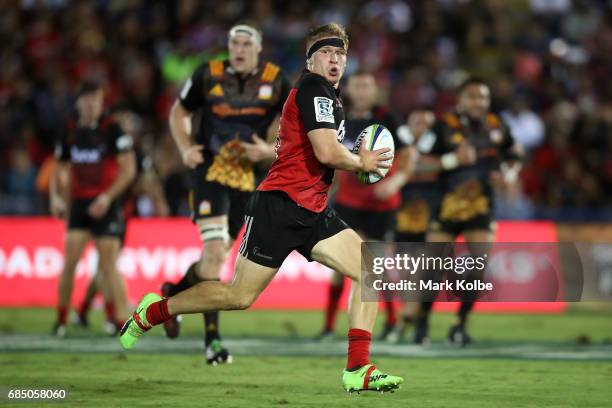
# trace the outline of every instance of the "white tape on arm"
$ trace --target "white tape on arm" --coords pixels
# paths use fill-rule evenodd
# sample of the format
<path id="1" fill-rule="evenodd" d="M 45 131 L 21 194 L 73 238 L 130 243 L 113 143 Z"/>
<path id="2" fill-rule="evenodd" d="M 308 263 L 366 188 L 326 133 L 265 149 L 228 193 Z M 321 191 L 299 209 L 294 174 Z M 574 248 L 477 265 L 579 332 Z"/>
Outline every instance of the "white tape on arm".
<path id="1" fill-rule="evenodd" d="M 450 152 L 452 153 L 447 153 L 441 156 L 441 165 L 444 170 L 450 170 L 454 169 L 458 167 L 459 163 L 457 156 L 454 152 Z"/>
<path id="2" fill-rule="evenodd" d="M 506 183 L 509 184 L 514 184 L 518 181 L 521 168 L 521 165 L 518 163 L 514 163 L 510 164 L 505 162 L 501 164 L 502 174 Z"/>

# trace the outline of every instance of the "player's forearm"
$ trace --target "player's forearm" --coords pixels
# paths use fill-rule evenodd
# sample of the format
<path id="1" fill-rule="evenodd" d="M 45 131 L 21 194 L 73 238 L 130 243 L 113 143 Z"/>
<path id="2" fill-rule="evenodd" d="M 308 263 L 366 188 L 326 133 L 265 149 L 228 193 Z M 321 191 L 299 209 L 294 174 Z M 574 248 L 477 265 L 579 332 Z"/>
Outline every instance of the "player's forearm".
<path id="1" fill-rule="evenodd" d="M 352 153 L 337 141 L 337 131 L 334 129 L 316 129 L 308 133 L 313 149 L 315 155 L 318 161 L 327 166 L 335 169 L 351 171 L 359 171 L 364 168 L 364 164 L 360 156 Z"/>
<path id="2" fill-rule="evenodd" d="M 155 215 L 160 216 L 168 216 L 169 211 L 161 182 L 155 171 L 149 169 L 140 179 L 141 190 L 150 197 L 153 202 L 155 210 Z"/>
<path id="3" fill-rule="evenodd" d="M 433 155 L 422 156 L 423 160 L 420 160 L 416 167 L 415 172 L 419 174 L 443 171 L 449 171 L 465 165 L 460 159 L 456 152 L 450 152 L 439 156 Z"/>
<path id="4" fill-rule="evenodd" d="M 415 165 L 414 174 L 419 175 L 431 173 L 436 173 L 442 170 L 441 160 L 440 157 L 433 156 L 429 155 L 420 155 Z"/>
<path id="5" fill-rule="evenodd" d="M 362 170 L 364 166 L 360 156 L 352 153 L 341 145 L 337 143 L 333 151 L 323 156 L 323 163 L 330 167 L 341 170 L 345 170 L 354 172 Z"/>
<path id="6" fill-rule="evenodd" d="M 50 198 L 59 197 L 66 201 L 69 197 L 70 185 L 70 177 L 69 170 L 66 166 L 61 164 L 57 164 L 57 166 L 52 175 L 50 182 Z"/>
<path id="7" fill-rule="evenodd" d="M 396 162 L 398 166 L 398 170 L 396 179 L 402 181 L 402 185 L 406 183 L 413 175 L 415 173 L 416 167 L 419 161 L 419 154 L 417 150 L 412 147 L 404 147 L 399 152 L 399 160 Z"/>
<path id="8" fill-rule="evenodd" d="M 127 188 L 131 185 L 134 180 L 136 176 L 136 166 L 135 159 L 132 152 L 129 158 L 126 158 L 123 163 L 120 164 L 120 169 L 117 177 L 108 189 L 103 193 L 108 197 L 110 201 L 113 201 L 123 194 Z"/>
<path id="9" fill-rule="evenodd" d="M 106 190 L 104 194 L 105 194 L 109 197 L 110 201 L 114 201 L 116 199 L 130 186 L 133 181 L 135 177 L 135 171 L 133 172 L 124 172 L 120 174 L 112 185 Z"/>
<path id="10" fill-rule="evenodd" d="M 265 150 L 264 155 L 260 163 L 264 165 L 269 165 L 274 161 L 276 157 L 275 144 L 269 144 L 267 149 Z"/>
<path id="11" fill-rule="evenodd" d="M 171 110 L 169 118 L 169 125 L 173 139 L 175 142 L 180 152 L 182 152 L 192 146 L 191 135 L 191 113 L 184 109 L 180 104 L 180 102 L 176 101 Z"/>

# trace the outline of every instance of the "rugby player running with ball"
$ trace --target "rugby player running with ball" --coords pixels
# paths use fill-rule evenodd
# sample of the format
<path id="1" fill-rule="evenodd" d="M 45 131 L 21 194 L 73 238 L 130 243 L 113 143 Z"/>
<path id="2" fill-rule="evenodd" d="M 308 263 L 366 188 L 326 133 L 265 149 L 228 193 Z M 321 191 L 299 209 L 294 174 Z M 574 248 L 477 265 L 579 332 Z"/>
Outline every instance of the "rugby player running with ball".
<path id="1" fill-rule="evenodd" d="M 308 259 L 316 261 L 342 273 L 353 280 L 349 305 L 348 361 L 342 377 L 343 387 L 348 391 L 374 390 L 393 391 L 403 383 L 403 378 L 381 372 L 368 360 L 371 335 L 377 312 L 377 302 L 362 302 L 361 297 L 361 238 L 350 228 L 327 205 L 329 190 L 335 169 L 382 173 L 389 149 L 368 150 L 363 148 L 355 155 L 341 144 L 344 134 L 344 115 L 341 102 L 338 97 L 338 85 L 346 67 L 348 43 L 348 37 L 342 26 L 332 23 L 312 29 L 307 38 L 307 69 L 291 92 L 283 108 L 276 150 L 277 155 L 267 175 L 247 204 L 245 216 L 246 231 L 236 260 L 234 277 L 232 283 L 202 282 L 170 298 L 162 298 L 155 294 L 146 294 L 122 330 L 119 341 L 124 349 L 131 349 L 144 332 L 177 314 L 198 313 L 214 310 L 232 310 L 248 308 L 271 281 L 288 254 L 295 249 Z"/>

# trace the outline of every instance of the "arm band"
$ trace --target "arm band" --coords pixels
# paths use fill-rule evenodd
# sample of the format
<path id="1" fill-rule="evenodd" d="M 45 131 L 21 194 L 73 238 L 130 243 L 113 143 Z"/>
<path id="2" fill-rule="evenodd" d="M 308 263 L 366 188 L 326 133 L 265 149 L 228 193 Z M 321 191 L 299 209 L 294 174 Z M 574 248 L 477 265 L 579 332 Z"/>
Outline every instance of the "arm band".
<path id="1" fill-rule="evenodd" d="M 451 170 L 457 168 L 459 164 L 457 156 L 455 153 L 451 152 L 452 153 L 447 153 L 441 156 L 441 165 L 444 170 Z"/>

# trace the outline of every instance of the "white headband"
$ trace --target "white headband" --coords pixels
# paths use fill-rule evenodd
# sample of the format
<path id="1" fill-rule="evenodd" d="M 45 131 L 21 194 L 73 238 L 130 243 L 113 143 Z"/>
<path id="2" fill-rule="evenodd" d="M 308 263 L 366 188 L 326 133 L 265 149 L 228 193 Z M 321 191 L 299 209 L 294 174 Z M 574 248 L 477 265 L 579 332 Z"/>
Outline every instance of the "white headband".
<path id="1" fill-rule="evenodd" d="M 250 36 L 253 40 L 255 42 L 260 46 L 262 42 L 262 36 L 257 30 L 252 27 L 248 25 L 236 25 L 230 29 L 229 34 L 230 39 L 235 36 L 239 34 L 244 34 Z"/>

